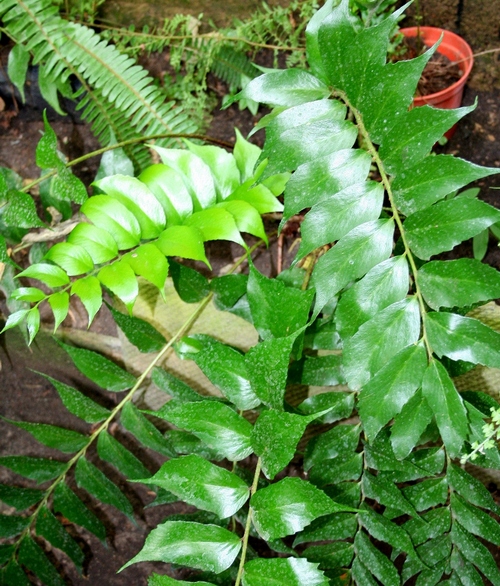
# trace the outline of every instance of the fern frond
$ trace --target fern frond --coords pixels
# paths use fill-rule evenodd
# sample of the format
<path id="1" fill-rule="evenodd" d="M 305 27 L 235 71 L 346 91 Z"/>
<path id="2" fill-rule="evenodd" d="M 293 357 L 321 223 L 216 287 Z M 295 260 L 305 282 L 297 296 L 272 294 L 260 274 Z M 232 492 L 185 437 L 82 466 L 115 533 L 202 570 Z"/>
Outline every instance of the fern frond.
<path id="1" fill-rule="evenodd" d="M 136 137 L 141 134 L 180 133 L 194 132 L 198 129 L 186 112 L 172 101 L 167 101 L 163 92 L 154 86 L 153 80 L 144 69 L 135 63 L 134 59 L 120 53 L 117 48 L 110 44 L 89 28 L 68 22 L 61 18 L 49 0 L 5 0 L 0 3 L 0 12 L 6 32 L 17 42 L 33 53 L 35 63 L 43 64 L 43 74 L 47 85 L 53 84 L 58 86 L 69 81 L 72 76 L 77 79 L 81 87 L 74 95 L 79 98 L 83 118 L 91 122 L 93 130 L 104 145 L 109 144 L 112 134 L 120 141 Z M 143 166 L 145 156 L 138 153 L 145 148 L 138 146 L 132 155 L 136 163 Z M 165 147 L 171 144 L 173 140 L 165 139 L 157 142 Z"/>

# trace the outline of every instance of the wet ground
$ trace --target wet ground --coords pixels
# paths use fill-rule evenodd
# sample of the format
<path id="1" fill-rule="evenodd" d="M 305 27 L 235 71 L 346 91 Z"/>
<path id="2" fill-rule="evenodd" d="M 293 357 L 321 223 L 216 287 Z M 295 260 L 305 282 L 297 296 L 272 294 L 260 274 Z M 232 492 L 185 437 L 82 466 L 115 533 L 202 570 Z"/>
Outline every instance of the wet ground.
<path id="1" fill-rule="evenodd" d="M 89 395 L 105 405 L 111 406 L 116 397 L 104 396 L 75 370 L 65 355 L 47 334 L 40 336 L 28 353 L 17 331 L 0 336 L 0 414 L 7 418 L 63 425 L 82 432 L 87 431 L 86 425 L 68 414 L 63 408 L 53 387 L 42 378 L 28 369 L 42 371 L 71 385 L 85 389 Z M 88 555 L 84 576 L 78 576 L 73 567 L 62 556 L 60 560 L 67 583 L 73 586 L 138 586 L 146 584 L 146 578 L 154 568 L 161 572 L 166 571 L 163 564 L 140 564 L 127 569 L 121 574 L 116 574 L 117 570 L 141 548 L 148 532 L 169 513 L 186 511 L 184 505 L 170 505 L 166 508 L 145 509 L 140 515 L 135 525 L 122 515 L 107 506 L 97 505 L 96 510 L 109 529 L 110 538 L 106 547 L 85 531 L 75 529 L 75 536 Z M 488 68 L 481 67 L 477 69 L 464 97 L 464 104 L 472 104 L 477 96 L 478 106 L 474 112 L 461 122 L 454 137 L 442 150 L 468 159 L 479 164 L 500 168 L 500 89 L 494 87 L 498 78 L 496 68 L 488 79 Z M 10 167 L 28 181 L 39 176 L 34 161 L 34 151 L 42 129 L 41 109 L 22 109 L 14 115 L 6 110 L 0 113 L 0 165 Z M 61 142 L 61 147 L 70 159 L 98 147 L 88 128 L 72 116 L 64 118 L 52 118 L 51 122 Z M 229 141 L 233 140 L 235 125 L 246 136 L 257 120 L 247 111 L 241 112 L 234 106 L 224 112 L 216 111 L 207 134 Z M 56 456 L 55 452 L 41 447 L 33 442 L 28 434 L 2 421 L 0 425 L 0 454 L 16 454 Z M 477 182 L 483 199 L 500 208 L 500 192 L 490 188 L 500 184 L 500 178 L 493 177 Z M 134 504 L 150 502 L 152 495 L 135 487 L 125 486 L 121 480 L 111 474 Z M 114 335 L 114 327 L 108 315 L 104 311 L 102 317 L 91 329 L 97 334 Z M 496 242 L 492 240 L 485 260 L 500 270 L 500 253 Z M 92 180 L 98 161 L 90 161 L 76 171 L 87 183 Z M 153 471 L 159 460 L 151 453 L 139 452 Z M 0 468 L 0 484 L 12 477 L 4 468 Z M 469 242 L 460 247 L 461 254 L 472 255 Z M 234 251 L 227 249 L 218 249 L 228 262 Z M 268 267 L 276 266 L 275 258 L 268 261 Z M 81 319 L 75 315 L 75 324 L 81 326 Z M 26 484 L 19 476 L 16 480 L 20 486 Z M 259 142 L 263 138 L 260 133 L 254 138 Z"/>

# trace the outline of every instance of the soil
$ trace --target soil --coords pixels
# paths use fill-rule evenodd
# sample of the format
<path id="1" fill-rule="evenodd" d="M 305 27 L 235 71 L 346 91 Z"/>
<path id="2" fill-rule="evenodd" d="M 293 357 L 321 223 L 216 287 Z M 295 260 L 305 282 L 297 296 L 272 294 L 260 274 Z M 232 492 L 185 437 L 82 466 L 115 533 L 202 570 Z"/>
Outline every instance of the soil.
<path id="1" fill-rule="evenodd" d="M 65 354 L 48 334 L 40 335 L 29 352 L 17 331 L 10 331 L 0 337 L 0 412 L 3 417 L 14 420 L 34 421 L 64 426 L 83 432 L 88 431 L 88 427 L 64 409 L 54 388 L 44 379 L 33 371 L 42 371 L 68 384 L 82 389 L 96 401 L 106 406 L 113 406 L 120 396 L 105 394 L 78 373 Z M 170 514 L 189 512 L 189 508 L 181 504 L 143 509 L 143 505 L 152 501 L 153 495 L 135 485 L 126 484 L 111 472 L 110 477 L 120 485 L 140 513 L 135 524 L 111 507 L 93 503 L 93 508 L 105 524 L 110 536 L 106 546 L 84 530 L 71 529 L 87 556 L 83 575 L 79 575 L 64 555 L 55 554 L 67 584 L 73 586 L 141 586 L 147 584 L 147 576 L 154 571 L 182 578 L 182 572 L 163 564 L 143 563 L 134 565 L 117 575 L 119 568 L 140 550 L 149 531 Z M 438 151 L 464 157 L 478 164 L 500 168 L 500 91 L 491 84 L 488 90 L 465 89 L 464 106 L 478 100 L 478 107 L 461 122 L 453 139 Z M 41 118 L 43 104 L 37 99 L 35 85 L 30 90 L 33 95 L 28 107 L 19 107 L 17 112 L 8 91 L 4 93 L 5 107 L 0 113 L 0 165 L 12 168 L 28 181 L 38 177 L 34 154 L 43 126 Z M 62 118 L 51 112 L 49 117 L 66 155 L 73 158 L 97 148 L 97 144 L 88 127 L 80 122 L 74 113 Z M 234 126 L 245 135 L 253 128 L 258 119 L 235 105 L 224 111 L 216 110 L 207 134 L 234 143 Z M 0 425 L 0 454 L 22 454 L 34 456 L 59 457 L 57 453 L 34 442 L 26 432 L 2 421 Z M 500 209 L 500 193 L 490 188 L 499 184 L 498 178 L 490 177 L 478 182 L 481 198 Z M 107 310 L 103 310 L 91 330 L 97 334 L 115 335 L 115 328 Z M 211 251 L 213 257 L 219 258 L 219 265 L 226 264 L 239 253 L 233 247 L 214 244 Z M 162 460 L 151 452 L 140 450 L 129 437 L 124 437 L 127 444 L 154 471 Z M 276 245 L 260 260 L 267 275 L 277 271 L 278 249 Z M 497 240 L 491 239 L 485 261 L 500 270 L 500 253 Z M 88 185 L 97 170 L 97 161 L 91 160 L 75 171 Z M 15 481 L 18 486 L 29 486 L 28 482 L 0 467 L 0 483 Z M 471 242 L 466 242 L 457 249 L 458 254 L 472 257 Z M 292 234 L 282 243 L 286 255 L 295 238 Z M 75 327 L 82 327 L 83 319 L 76 314 L 73 319 Z M 262 144 L 263 135 L 261 131 L 252 138 L 256 142 Z M 73 486 L 84 500 L 89 498 Z M 490 486 L 492 492 L 498 491 L 496 486 Z M 111 429 L 112 433 L 119 434 L 119 429 Z"/>
<path id="2" fill-rule="evenodd" d="M 429 61 L 423 71 L 417 87 L 416 96 L 427 96 L 442 91 L 458 81 L 462 77 L 462 72 L 459 66 L 443 54 L 436 52 Z M 399 57 L 406 60 L 415 58 L 427 50 L 426 46 L 421 46 L 422 44 L 417 37 L 404 37 L 403 42 L 405 49 Z"/>

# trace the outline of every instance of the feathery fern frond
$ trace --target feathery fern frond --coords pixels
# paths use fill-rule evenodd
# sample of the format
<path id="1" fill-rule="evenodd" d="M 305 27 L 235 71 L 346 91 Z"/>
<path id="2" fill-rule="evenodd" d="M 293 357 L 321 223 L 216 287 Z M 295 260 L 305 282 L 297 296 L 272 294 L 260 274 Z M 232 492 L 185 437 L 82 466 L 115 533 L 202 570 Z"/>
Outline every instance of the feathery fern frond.
<path id="1" fill-rule="evenodd" d="M 120 141 L 146 134 L 190 133 L 197 130 L 192 120 L 183 109 L 171 101 L 166 101 L 164 93 L 154 85 L 147 71 L 87 27 L 69 22 L 61 18 L 49 0 L 1 0 L 0 5 L 0 16 L 3 20 L 4 30 L 17 42 L 33 53 L 35 62 L 41 65 L 40 73 L 44 87 L 54 86 L 60 89 L 68 83 L 73 75 L 81 86 L 73 95 L 80 99 L 79 108 L 83 110 L 83 118 L 91 122 L 94 131 L 103 144 L 109 144 L 113 135 Z M 133 148 L 136 163 L 143 166 L 145 157 L 140 151 L 147 152 L 143 146 Z M 159 145 L 168 146 L 173 140 L 166 139 L 157 141 Z"/>

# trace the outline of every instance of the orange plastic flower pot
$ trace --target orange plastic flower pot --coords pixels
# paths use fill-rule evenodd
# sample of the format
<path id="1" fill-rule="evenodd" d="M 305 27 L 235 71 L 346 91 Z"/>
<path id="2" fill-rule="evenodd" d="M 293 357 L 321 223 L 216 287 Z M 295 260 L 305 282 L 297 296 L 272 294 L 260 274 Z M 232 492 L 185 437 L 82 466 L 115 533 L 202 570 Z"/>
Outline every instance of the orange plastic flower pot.
<path id="1" fill-rule="evenodd" d="M 461 78 L 449 87 L 441 91 L 424 96 L 414 97 L 413 106 L 421 106 L 428 104 L 437 108 L 451 109 L 460 107 L 463 95 L 464 87 L 473 65 L 473 53 L 471 48 L 464 39 L 452 32 L 438 28 L 424 26 L 420 28 L 420 35 L 424 44 L 429 47 L 433 45 L 443 36 L 441 43 L 438 47 L 437 51 L 445 56 L 453 62 L 456 62 L 462 73 Z M 402 28 L 400 31 L 405 37 L 416 37 L 418 33 L 417 27 Z M 455 130 L 455 126 L 446 133 L 446 137 L 450 138 Z"/>

